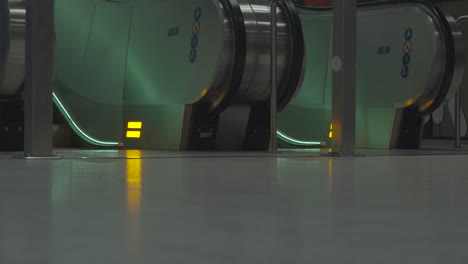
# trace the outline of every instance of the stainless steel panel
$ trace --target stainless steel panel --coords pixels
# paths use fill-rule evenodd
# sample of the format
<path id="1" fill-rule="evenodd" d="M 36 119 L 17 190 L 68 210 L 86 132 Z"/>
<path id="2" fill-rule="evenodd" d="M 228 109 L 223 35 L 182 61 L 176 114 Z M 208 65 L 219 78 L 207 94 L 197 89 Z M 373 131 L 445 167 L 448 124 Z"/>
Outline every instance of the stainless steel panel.
<path id="1" fill-rule="evenodd" d="M 465 43 L 463 33 L 461 27 L 459 23 L 463 20 L 463 17 L 460 21 L 460 17 L 457 21 L 454 17 L 447 15 L 446 18 L 450 26 L 454 43 L 454 53 L 455 53 L 454 57 L 455 61 L 454 64 L 455 66 L 451 84 L 450 89 L 447 96 L 446 101 L 447 102 L 458 92 L 462 84 L 464 78 L 465 70 L 465 62 L 466 58 L 465 49 Z"/>
<path id="2" fill-rule="evenodd" d="M 228 80 L 232 79 L 234 56 L 236 56 L 236 50 L 235 52 L 233 21 L 228 17 L 226 7 L 219 3 L 220 7 L 220 12 L 222 12 L 224 24 L 224 41 L 223 50 L 219 59 L 218 70 L 211 86 L 202 100 L 210 105 L 212 109 L 215 109 L 222 101 L 225 97 L 231 88 L 230 82 Z"/>
<path id="3" fill-rule="evenodd" d="M 270 94 L 271 68 L 271 25 L 270 4 L 268 0 L 238 0 L 240 6 L 243 13 L 246 30 L 247 40 L 247 52 L 245 69 L 242 83 L 237 95 L 236 103 L 248 103 L 268 100 Z M 283 10 L 277 8 L 277 51 L 278 73 L 279 93 L 286 88 L 282 85 L 286 77 L 287 68 L 290 63 L 292 42 L 290 34 L 290 28 L 286 20 Z"/>
<path id="4" fill-rule="evenodd" d="M 7 13 L 6 38 L 2 44 L 2 48 L 7 52 L 3 53 L 5 57 L 1 58 L 3 63 L 2 67 L 3 69 L 0 76 L 0 96 L 13 96 L 19 93 L 24 82 L 25 60 L 25 46 L 26 14 L 26 0 L 11 0 L 5 1 L 0 8 L 7 8 L 7 10 L 3 10 L 6 15 Z"/>

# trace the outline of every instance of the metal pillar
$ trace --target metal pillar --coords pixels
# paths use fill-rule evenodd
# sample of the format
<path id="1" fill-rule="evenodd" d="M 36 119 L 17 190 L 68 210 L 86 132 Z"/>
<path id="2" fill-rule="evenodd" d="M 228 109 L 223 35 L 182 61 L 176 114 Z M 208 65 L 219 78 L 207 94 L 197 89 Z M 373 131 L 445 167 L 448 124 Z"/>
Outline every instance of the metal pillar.
<path id="1" fill-rule="evenodd" d="M 461 103 L 462 89 L 462 85 L 459 86 L 457 92 L 455 99 L 455 148 L 461 149 L 462 148 L 461 137 L 462 137 L 461 132 L 461 123 L 462 111 L 463 111 Z M 460 23 L 468 20 L 468 15 L 467 15 L 459 17 L 455 22 Z"/>
<path id="2" fill-rule="evenodd" d="M 277 133 L 277 90 L 278 86 L 277 81 L 277 11 L 277 0 L 271 0 L 270 10 L 271 14 L 271 76 L 271 89 L 270 114 L 271 112 L 270 121 L 270 129 L 271 133 L 270 144 L 270 152 L 277 153 L 278 146 Z"/>
<path id="3" fill-rule="evenodd" d="M 351 156 L 356 154 L 356 61 L 357 39 L 357 29 L 356 0 L 334 0 L 334 7 L 333 30 L 333 57 L 332 61 L 333 69 L 332 113 L 333 121 L 332 154 L 344 156 Z"/>
<path id="4" fill-rule="evenodd" d="M 455 148 L 461 149 L 462 148 L 461 141 L 461 114 L 462 110 L 461 105 L 461 90 L 460 88 L 457 92 L 457 93 L 455 96 Z"/>
<path id="5" fill-rule="evenodd" d="M 26 158 L 47 157 L 52 156 L 53 118 L 53 105 L 52 92 L 54 69 L 54 43 L 55 39 L 54 26 L 54 0 L 27 0 L 26 45 L 26 69 L 25 92 L 25 149 L 24 154 Z"/>

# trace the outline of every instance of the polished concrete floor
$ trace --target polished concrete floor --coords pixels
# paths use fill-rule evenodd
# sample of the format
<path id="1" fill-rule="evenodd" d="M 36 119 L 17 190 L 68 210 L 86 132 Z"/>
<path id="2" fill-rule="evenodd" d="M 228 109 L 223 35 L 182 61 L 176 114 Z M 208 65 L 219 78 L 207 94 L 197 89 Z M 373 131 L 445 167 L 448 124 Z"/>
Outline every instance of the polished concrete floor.
<path id="1" fill-rule="evenodd" d="M 224 156 L 187 154 L 161 154 L 137 151 L 119 152 L 83 152 L 63 151 L 61 160 L 28 160 L 14 159 L 8 154 L 0 155 L 0 264 L 17 264 L 150 263 L 173 264 L 183 263 L 206 264 L 269 264 L 388 263 L 435 264 L 468 263 L 468 155 L 399 156 L 388 155 L 341 158 L 284 154 L 277 158 L 269 155 L 251 154 L 244 158 L 238 153 Z"/>

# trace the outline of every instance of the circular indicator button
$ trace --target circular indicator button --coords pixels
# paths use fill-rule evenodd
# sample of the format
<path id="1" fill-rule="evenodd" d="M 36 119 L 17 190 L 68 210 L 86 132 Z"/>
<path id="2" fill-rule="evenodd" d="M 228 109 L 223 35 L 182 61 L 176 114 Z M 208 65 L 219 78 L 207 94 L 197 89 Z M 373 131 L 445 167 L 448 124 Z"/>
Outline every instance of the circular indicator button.
<path id="1" fill-rule="evenodd" d="M 405 32 L 405 40 L 410 41 L 408 40 L 412 40 L 413 36 L 413 30 L 410 28 L 408 28 Z"/>
<path id="2" fill-rule="evenodd" d="M 412 49 L 412 42 L 410 41 L 406 41 L 404 44 L 403 49 L 405 53 L 411 53 Z"/>
<path id="3" fill-rule="evenodd" d="M 409 65 L 411 61 L 411 55 L 409 54 L 405 54 L 403 57 L 403 64 L 405 65 Z"/>
<path id="4" fill-rule="evenodd" d="M 201 25 L 199 21 L 195 21 L 192 28 L 193 34 L 196 35 L 200 33 Z"/>
<path id="5" fill-rule="evenodd" d="M 192 49 L 196 49 L 198 47 L 199 39 L 197 35 L 194 35 L 192 38 L 191 43 L 191 47 Z"/>
<path id="6" fill-rule="evenodd" d="M 339 72 L 341 71 L 343 66 L 343 62 L 340 56 L 335 56 L 334 58 L 333 56 L 332 63 L 332 68 L 334 72 Z"/>
<path id="7" fill-rule="evenodd" d="M 194 12 L 194 20 L 200 20 L 202 14 L 202 10 L 201 7 L 197 7 Z"/>
<path id="8" fill-rule="evenodd" d="M 404 66 L 401 71 L 401 76 L 404 78 L 408 78 L 410 73 L 410 70 L 408 66 Z"/>
<path id="9" fill-rule="evenodd" d="M 196 49 L 192 49 L 190 52 L 190 54 L 189 59 L 191 63 L 194 63 L 197 59 L 197 51 Z"/>

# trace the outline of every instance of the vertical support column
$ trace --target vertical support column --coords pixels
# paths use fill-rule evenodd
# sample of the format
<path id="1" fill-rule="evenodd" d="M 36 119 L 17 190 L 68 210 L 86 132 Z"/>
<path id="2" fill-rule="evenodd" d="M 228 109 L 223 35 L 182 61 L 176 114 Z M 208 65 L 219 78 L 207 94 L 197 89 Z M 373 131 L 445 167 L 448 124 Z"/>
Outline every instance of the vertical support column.
<path id="1" fill-rule="evenodd" d="M 461 115 L 462 111 L 461 102 L 461 89 L 459 88 L 455 98 L 455 148 L 460 149 L 462 148 L 461 141 Z"/>
<path id="2" fill-rule="evenodd" d="M 333 60 L 332 58 L 333 72 L 332 110 L 333 124 L 332 154 L 347 156 L 356 155 L 356 61 L 357 39 L 357 31 L 356 0 L 334 0 L 334 7 L 333 32 Z"/>
<path id="3" fill-rule="evenodd" d="M 461 126 L 462 122 L 462 116 L 463 110 L 461 102 L 462 98 L 462 93 L 463 87 L 461 83 L 457 89 L 457 93 L 455 99 L 455 122 L 454 120 L 455 126 L 455 148 L 460 149 L 462 148 L 462 141 L 461 143 L 462 135 L 462 130 Z M 456 22 L 460 28 L 462 23 L 468 21 L 468 15 L 465 15 L 461 16 L 456 19 Z"/>
<path id="4" fill-rule="evenodd" d="M 26 69 L 25 92 L 25 157 L 28 158 L 52 156 L 53 119 L 53 104 L 52 93 L 54 69 L 54 44 L 55 40 L 54 25 L 54 0 L 27 0 L 26 53 Z"/>
<path id="5" fill-rule="evenodd" d="M 277 98 L 278 94 L 277 73 L 277 11 L 277 0 L 271 0 L 270 10 L 271 14 L 271 62 L 271 94 L 270 109 L 271 113 L 270 120 L 271 124 L 270 129 L 271 133 L 270 134 L 271 137 L 270 142 L 270 152 L 277 153 L 278 146 L 277 133 L 277 106 L 278 102 Z"/>

